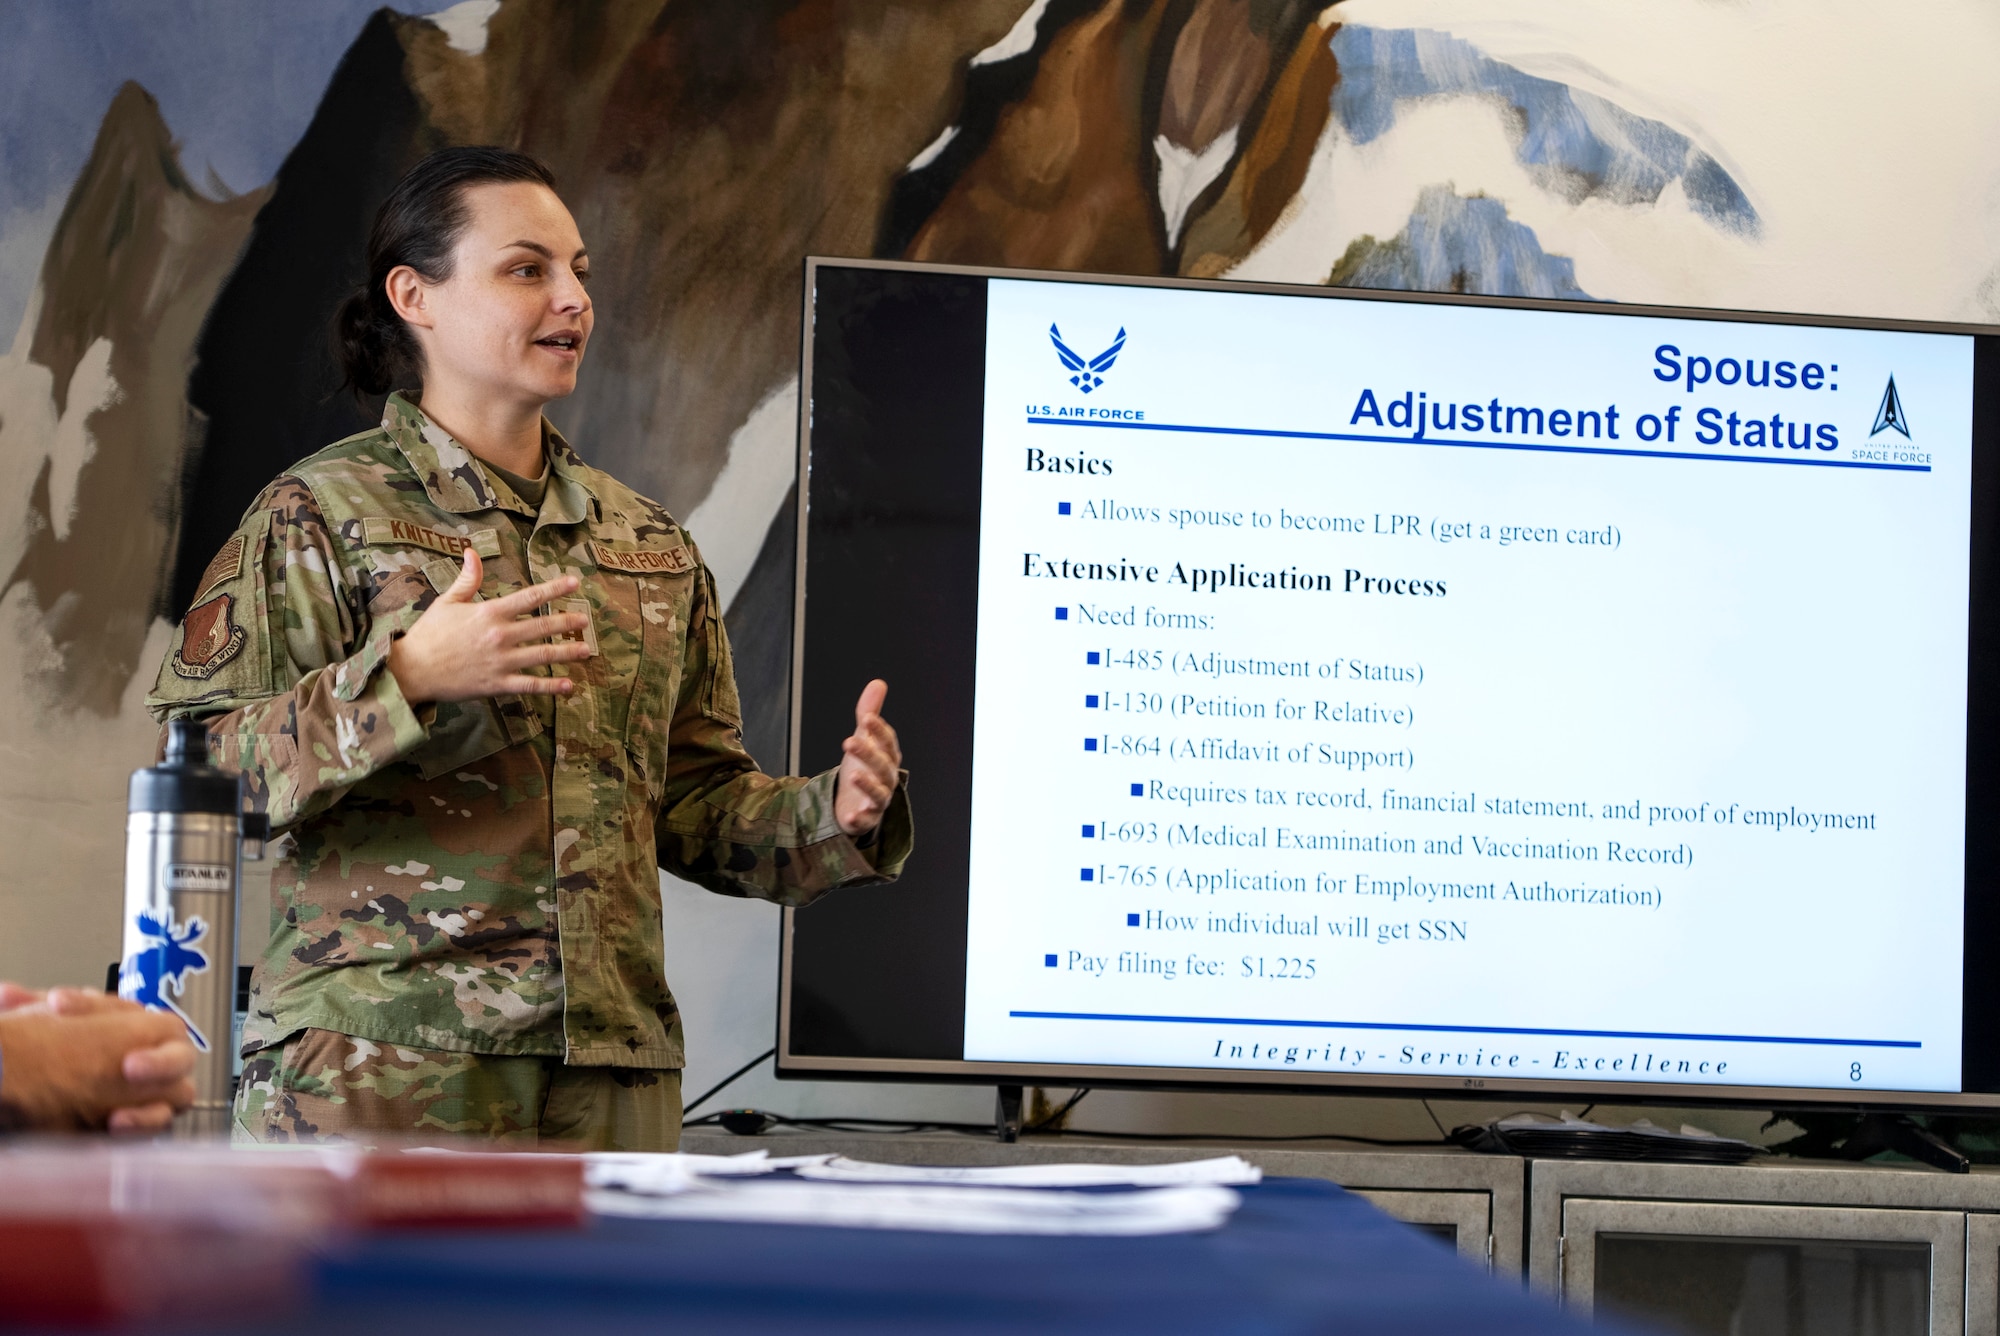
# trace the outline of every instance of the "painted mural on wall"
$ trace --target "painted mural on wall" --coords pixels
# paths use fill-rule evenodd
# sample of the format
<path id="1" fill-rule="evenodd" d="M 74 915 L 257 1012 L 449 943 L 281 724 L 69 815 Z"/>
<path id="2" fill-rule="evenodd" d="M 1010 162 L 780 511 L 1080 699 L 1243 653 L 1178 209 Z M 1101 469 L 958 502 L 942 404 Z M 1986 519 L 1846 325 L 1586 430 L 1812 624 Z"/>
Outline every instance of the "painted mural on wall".
<path id="1" fill-rule="evenodd" d="M 114 951 L 120 788 L 153 740 L 138 704 L 198 574 L 262 483 L 294 459 L 367 423 L 366 411 L 335 395 L 326 322 L 359 271 L 368 217 L 394 178 L 432 147 L 480 141 L 517 145 L 553 165 L 593 252 L 600 325 L 579 393 L 552 414 L 585 456 L 661 499 L 700 536 L 727 598 L 755 752 L 779 761 L 791 556 L 782 516 L 791 486 L 801 257 L 811 254 L 2000 321 L 2000 150 L 1988 142 L 2000 17 L 1971 0 L 1888 19 L 1852 0 L 1673 0 L 1641 11 L 1562 0 L 1344 0 L 508 0 L 469 0 L 428 16 L 334 0 L 299 7 L 217 3 L 166 35 L 160 8 L 133 0 L 27 0 L 0 99 L 0 321 L 20 320 L 0 370 L 0 679 L 16 686 L 0 726 L 0 839 L 51 849 L 60 885 L 1 887 L 0 976 L 67 977 Z M 76 959 L 30 958 L 14 943 L 45 940 L 59 918 Z M 88 145 L 72 125 L 85 97 L 99 98 Z M 192 145 L 173 122 L 179 104 L 201 125 Z"/>

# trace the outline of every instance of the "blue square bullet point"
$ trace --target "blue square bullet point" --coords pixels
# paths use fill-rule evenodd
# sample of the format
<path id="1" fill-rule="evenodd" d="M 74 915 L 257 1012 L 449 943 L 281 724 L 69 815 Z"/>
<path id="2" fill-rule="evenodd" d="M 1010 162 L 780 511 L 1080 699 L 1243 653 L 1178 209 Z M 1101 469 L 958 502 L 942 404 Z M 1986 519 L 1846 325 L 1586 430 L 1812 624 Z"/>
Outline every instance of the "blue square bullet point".
<path id="1" fill-rule="evenodd" d="M 1098 739 L 1094 737 L 1086 737 L 1084 740 L 1084 751 L 1093 752 L 1098 749 Z"/>
<path id="2" fill-rule="evenodd" d="M 1080 870 L 1080 880 L 1084 882 L 1090 882 L 1094 881 L 1094 869 L 1089 867 L 1085 867 Z"/>
<path id="3" fill-rule="evenodd" d="M 1126 920 L 1128 926 L 1139 926 L 1140 922 L 1140 914 L 1135 912 L 1127 913 Z"/>
<path id="4" fill-rule="evenodd" d="M 1095 838 L 1095 828 L 1094 824 L 1084 824 L 1081 829 L 1083 838 Z"/>
<path id="5" fill-rule="evenodd" d="M 1087 694 L 1085 698 L 1086 708 L 1099 708 L 1099 696 L 1096 694 Z"/>
<path id="6" fill-rule="evenodd" d="M 1097 651 L 1089 651 L 1086 656 L 1088 665 L 1094 666 L 1100 664 L 1100 653 Z"/>
<path id="7" fill-rule="evenodd" d="M 1044 961 L 1046 967 L 1053 968 L 1057 966 L 1058 962 L 1058 957 L 1055 953 L 1045 954 Z"/>
<path id="8" fill-rule="evenodd" d="M 1056 620 L 1068 620 L 1068 608 L 1063 606 L 1058 606 L 1055 610 L 1055 616 Z"/>
<path id="9" fill-rule="evenodd" d="M 1130 787 L 1131 796 L 1143 796 L 1144 792 L 1144 786 L 1139 783 L 1133 783 Z"/>
<path id="10" fill-rule="evenodd" d="M 1058 515 L 1071 515 L 1071 502 L 1064 501 L 1058 503 Z"/>

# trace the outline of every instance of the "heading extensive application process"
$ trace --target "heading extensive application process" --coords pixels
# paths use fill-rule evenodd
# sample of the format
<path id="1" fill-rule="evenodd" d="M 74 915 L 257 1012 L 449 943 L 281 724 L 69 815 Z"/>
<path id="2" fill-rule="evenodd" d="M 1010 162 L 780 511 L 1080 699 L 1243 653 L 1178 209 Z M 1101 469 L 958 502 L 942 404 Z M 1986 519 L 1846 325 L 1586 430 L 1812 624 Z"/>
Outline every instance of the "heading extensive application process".
<path id="1" fill-rule="evenodd" d="M 1941 334 L 998 279 L 987 290 L 964 1045 L 966 1061 L 1918 1091 L 1959 1089 L 1973 338 Z"/>

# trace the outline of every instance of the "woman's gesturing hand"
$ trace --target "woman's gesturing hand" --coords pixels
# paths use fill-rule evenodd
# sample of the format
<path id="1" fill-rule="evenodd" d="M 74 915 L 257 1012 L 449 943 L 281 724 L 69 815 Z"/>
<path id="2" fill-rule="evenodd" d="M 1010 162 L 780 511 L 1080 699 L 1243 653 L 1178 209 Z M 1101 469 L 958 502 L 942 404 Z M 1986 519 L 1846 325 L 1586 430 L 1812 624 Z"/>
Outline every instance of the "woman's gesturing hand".
<path id="1" fill-rule="evenodd" d="M 576 688 L 565 675 L 535 676 L 525 671 L 533 667 L 585 660 L 592 652 L 585 640 L 556 640 L 551 637 L 580 635 L 588 629 L 588 618 L 581 614 L 535 615 L 538 608 L 579 588 L 578 578 L 569 575 L 492 600 L 477 601 L 484 566 L 478 554 L 468 547 L 460 575 L 392 646 L 387 664 L 405 698 L 411 705 L 513 694 L 568 695 Z"/>
<path id="2" fill-rule="evenodd" d="M 867 684 L 856 705 L 856 731 L 844 741 L 835 794 L 835 817 L 842 831 L 853 838 L 876 829 L 897 787 L 901 755 L 895 731 L 879 713 L 887 693 L 887 683 L 877 678 Z"/>

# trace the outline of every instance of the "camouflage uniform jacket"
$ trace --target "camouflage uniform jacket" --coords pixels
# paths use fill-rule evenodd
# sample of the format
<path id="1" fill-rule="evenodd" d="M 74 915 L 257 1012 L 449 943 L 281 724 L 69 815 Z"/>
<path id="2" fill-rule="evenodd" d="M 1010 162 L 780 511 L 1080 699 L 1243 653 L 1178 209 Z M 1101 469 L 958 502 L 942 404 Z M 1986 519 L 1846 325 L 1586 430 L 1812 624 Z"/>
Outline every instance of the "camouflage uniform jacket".
<path id="1" fill-rule="evenodd" d="M 834 771 L 806 779 L 764 776 L 741 746 L 738 699 L 715 587 L 688 535 L 660 507 L 585 464 L 545 425 L 553 472 L 538 514 L 401 395 L 390 397 L 382 424 L 309 457 L 265 490 L 205 573 L 148 703 L 156 718 L 207 717 L 218 763 L 241 770 L 282 840 L 274 846 L 272 938 L 254 977 L 244 1051 L 273 1046 L 305 1027 L 441 1050 L 560 1057 L 574 1064 L 674 1069 L 684 1064 L 682 1027 L 662 970 L 662 904 L 656 865 L 719 892 L 801 905 L 831 887 L 893 879 L 911 849 L 910 812 L 901 786 L 881 827 L 859 847 L 833 820 Z M 385 666 L 391 644 L 456 577 L 466 545 L 486 557 L 483 599 L 572 573 L 582 588 L 556 610 L 588 612 L 597 655 L 560 668 L 580 683 L 571 698 L 513 697 L 411 706 Z"/>

